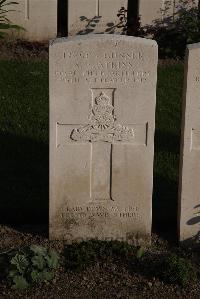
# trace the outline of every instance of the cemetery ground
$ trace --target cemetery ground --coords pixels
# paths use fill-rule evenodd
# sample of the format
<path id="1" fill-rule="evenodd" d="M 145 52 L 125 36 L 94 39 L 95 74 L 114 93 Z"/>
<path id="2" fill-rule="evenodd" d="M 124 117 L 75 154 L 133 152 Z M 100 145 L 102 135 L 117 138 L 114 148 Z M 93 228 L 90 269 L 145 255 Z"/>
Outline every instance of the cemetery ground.
<path id="1" fill-rule="evenodd" d="M 48 237 L 49 181 L 48 183 L 49 169 L 48 149 L 49 135 L 48 131 L 49 113 L 48 45 L 44 44 L 34 44 L 18 41 L 14 47 L 8 44 L 0 44 L 0 157 L 1 185 L 0 208 L 0 253 L 11 249 L 34 244 L 55 249 L 60 256 L 60 264 L 52 281 L 37 283 L 25 290 L 13 290 L 0 265 L 0 298 L 159 298 L 200 298 L 200 258 L 198 249 L 180 248 L 177 244 L 177 220 L 178 176 L 180 138 L 181 104 L 184 64 L 180 61 L 160 62 L 158 73 L 155 145 L 153 208 L 153 224 L 152 247 L 143 249 L 138 249 L 128 245 L 115 242 L 90 242 L 79 245 L 68 246 L 63 242 L 49 241 Z"/>

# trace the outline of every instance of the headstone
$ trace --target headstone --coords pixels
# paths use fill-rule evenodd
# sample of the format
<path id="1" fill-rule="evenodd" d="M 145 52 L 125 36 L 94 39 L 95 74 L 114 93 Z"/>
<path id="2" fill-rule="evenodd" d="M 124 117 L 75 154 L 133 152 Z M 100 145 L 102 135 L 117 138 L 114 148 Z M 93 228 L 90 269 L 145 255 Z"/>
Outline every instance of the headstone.
<path id="1" fill-rule="evenodd" d="M 200 163 L 199 165 L 200 157 L 200 43 L 189 45 L 187 51 L 186 63 L 183 107 L 182 126 L 182 139 L 181 152 L 180 175 L 179 198 L 179 227 L 180 241 L 183 241 L 187 243 L 200 243 L 200 185 L 199 181 L 200 175 Z"/>
<path id="2" fill-rule="evenodd" d="M 25 31 L 20 31 L 17 37 L 23 38 L 29 40 L 34 40 L 39 41 L 48 40 L 49 38 L 53 38 L 57 36 L 57 0 L 17 0 L 18 5 L 10 5 L 5 8 L 12 10 L 8 12 L 8 19 L 13 23 L 21 26 L 27 30 Z M 16 35 L 16 31 L 13 31 L 15 35 Z"/>
<path id="3" fill-rule="evenodd" d="M 69 35 L 72 36 L 80 34 L 97 33 L 120 33 L 122 29 L 117 27 L 116 25 L 119 24 L 119 19 L 117 15 L 120 10 L 123 6 L 126 10 L 128 5 L 128 0 L 68 0 L 68 25 Z"/>
<path id="4" fill-rule="evenodd" d="M 116 35 L 94 35 L 85 36 L 66 39 L 55 39 L 50 44 L 50 238 L 77 242 L 90 239 L 109 240 L 121 240 L 136 244 L 146 244 L 150 242 L 151 226 L 153 170 L 154 140 L 157 64 L 157 45 L 153 40 Z"/>

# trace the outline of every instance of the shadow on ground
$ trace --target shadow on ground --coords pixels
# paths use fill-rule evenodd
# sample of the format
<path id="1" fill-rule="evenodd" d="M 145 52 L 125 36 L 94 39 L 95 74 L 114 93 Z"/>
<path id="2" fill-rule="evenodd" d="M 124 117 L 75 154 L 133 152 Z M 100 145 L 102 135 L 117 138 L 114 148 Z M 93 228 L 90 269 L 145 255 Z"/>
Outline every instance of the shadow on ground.
<path id="1" fill-rule="evenodd" d="M 33 140 L 26 137 L 14 136 L 6 132 L 0 132 L 0 156 L 1 188 L 0 211 L 0 220 L 1 224 L 10 224 L 8 225 L 17 224 L 48 224 L 48 212 L 49 190 L 48 175 L 49 171 L 48 160 L 49 160 L 48 153 L 48 145 Z"/>
<path id="2" fill-rule="evenodd" d="M 172 232 L 172 234 L 176 239 L 177 235 L 177 224 L 178 202 L 178 179 L 179 157 L 180 139 L 180 135 L 171 132 L 156 130 L 155 135 L 155 153 L 154 176 L 153 203 L 153 231 L 161 235 L 166 233 L 164 232 Z M 175 173 L 170 173 L 173 168 Z"/>

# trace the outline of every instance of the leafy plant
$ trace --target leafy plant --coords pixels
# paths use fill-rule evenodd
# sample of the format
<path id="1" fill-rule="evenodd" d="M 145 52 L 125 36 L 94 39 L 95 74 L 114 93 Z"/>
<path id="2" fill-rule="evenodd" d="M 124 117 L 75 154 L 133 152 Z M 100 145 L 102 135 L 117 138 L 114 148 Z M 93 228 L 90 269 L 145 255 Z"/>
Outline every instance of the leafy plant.
<path id="1" fill-rule="evenodd" d="M 19 31 L 20 30 L 24 30 L 24 28 L 20 26 L 13 24 L 12 25 L 10 21 L 7 17 L 7 13 L 14 10 L 8 9 L 9 6 L 13 5 L 17 5 L 18 3 L 19 2 L 4 0 L 0 0 L 0 38 L 4 38 L 7 33 L 4 31 L 10 29 L 14 29 Z"/>
<path id="2" fill-rule="evenodd" d="M 165 57 L 173 58 L 183 58 L 185 53 L 186 45 L 192 43 L 200 42 L 200 3 L 198 8 L 195 1 L 196 0 L 179 0 L 174 14 L 173 15 L 170 9 L 172 4 L 171 1 L 165 1 L 166 6 L 165 9 L 161 9 L 160 13 L 164 17 L 157 19 L 153 20 L 153 24 L 144 26 L 141 26 L 140 17 L 127 17 L 128 12 L 123 6 L 120 10 L 117 15 L 120 21 L 118 27 L 122 28 L 122 32 L 126 35 L 144 37 L 151 38 L 157 41 L 159 48 L 159 58 L 167 58 Z"/>
<path id="3" fill-rule="evenodd" d="M 141 247 L 137 250 L 136 255 L 137 259 L 140 259 L 144 256 L 145 252 L 145 248 L 143 247 Z"/>
<path id="4" fill-rule="evenodd" d="M 122 29 L 122 34 L 132 36 L 143 36 L 144 34 L 144 32 L 140 22 L 140 17 L 134 17 L 134 16 L 128 19 L 128 10 L 123 7 L 122 6 L 117 15 L 117 16 L 119 19 L 119 23 L 117 26 L 117 27 Z"/>
<path id="5" fill-rule="evenodd" d="M 161 278 L 168 283 L 178 284 L 182 286 L 185 286 L 191 279 L 195 279 L 196 277 L 196 273 L 193 268 L 190 262 L 189 261 L 174 254 L 169 255 L 171 256 L 166 257 L 164 261 L 163 262 L 161 272 Z"/>
<path id="6" fill-rule="evenodd" d="M 17 250 L 13 250 L 5 253 L 0 253 L 0 266 L 3 265 L 6 270 L 5 275 L 10 280 L 12 284 L 12 288 L 17 289 L 24 289 L 33 283 L 41 281 L 49 281 L 53 279 L 54 275 L 54 270 L 58 268 L 59 262 L 59 257 L 57 253 L 53 250 L 48 250 L 43 247 L 35 245 Z"/>
<path id="7" fill-rule="evenodd" d="M 179 4 L 174 15 L 169 15 L 169 6 L 166 6 L 165 10 L 161 11 L 163 15 L 163 19 L 154 20 L 153 25 L 147 26 L 144 28 L 146 32 L 145 35 L 150 36 L 157 41 L 159 48 L 159 56 L 162 58 L 168 57 L 173 58 L 182 58 L 185 53 L 185 49 L 187 44 L 198 42 L 200 41 L 200 10 L 195 4 L 194 0 L 190 1 L 186 0 L 179 0 Z"/>

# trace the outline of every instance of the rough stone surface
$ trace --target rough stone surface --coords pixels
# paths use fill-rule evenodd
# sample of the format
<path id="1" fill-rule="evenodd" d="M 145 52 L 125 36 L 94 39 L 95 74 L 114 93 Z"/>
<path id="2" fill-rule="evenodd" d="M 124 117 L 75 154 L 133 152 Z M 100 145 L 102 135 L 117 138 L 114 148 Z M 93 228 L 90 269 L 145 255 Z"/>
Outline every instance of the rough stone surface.
<path id="1" fill-rule="evenodd" d="M 137 244 L 146 244 L 150 242 L 151 228 L 153 169 L 154 137 L 157 69 L 157 46 L 154 41 L 124 36 L 104 34 L 53 40 L 50 44 L 50 239 L 65 239 L 69 242 L 87 240 L 93 238 L 101 240 L 122 240 Z"/>
<path id="2" fill-rule="evenodd" d="M 68 23 L 69 35 L 72 36 L 79 34 L 98 33 L 116 33 L 122 30 L 115 26 L 119 23 L 119 17 L 118 19 L 117 14 L 121 7 L 125 7 L 127 10 L 128 0 L 68 0 Z"/>
<path id="3" fill-rule="evenodd" d="M 43 41 L 57 36 L 57 0 L 17 0 L 18 5 L 10 5 L 6 8 L 13 10 L 8 13 L 8 17 L 11 22 L 15 24 L 19 25 L 26 29 L 26 31 L 20 31 L 20 33 L 16 33 L 16 31 L 12 31 L 15 36 L 29 40 Z"/>
<path id="4" fill-rule="evenodd" d="M 182 135 L 181 154 L 180 173 L 179 200 L 179 227 L 180 241 L 195 243 L 200 243 L 200 185 L 199 181 L 200 175 L 200 43 L 197 44 L 189 45 L 187 51 L 185 73 L 184 100 L 183 98 Z"/>

